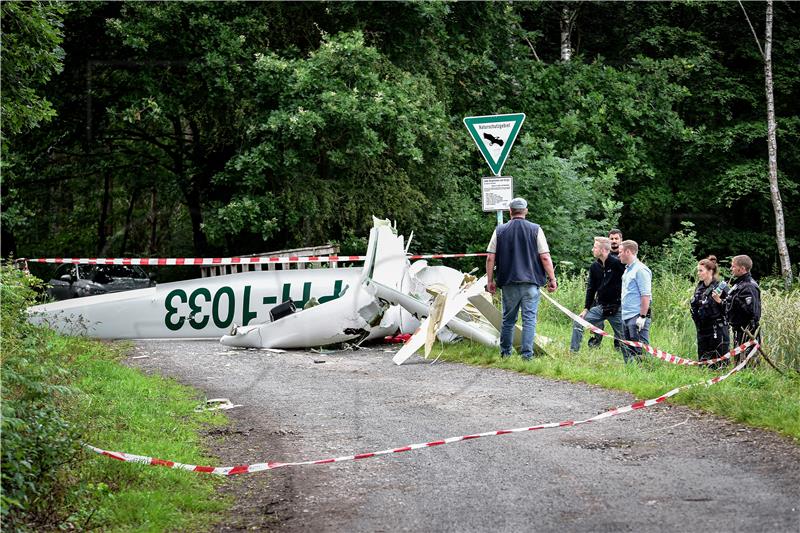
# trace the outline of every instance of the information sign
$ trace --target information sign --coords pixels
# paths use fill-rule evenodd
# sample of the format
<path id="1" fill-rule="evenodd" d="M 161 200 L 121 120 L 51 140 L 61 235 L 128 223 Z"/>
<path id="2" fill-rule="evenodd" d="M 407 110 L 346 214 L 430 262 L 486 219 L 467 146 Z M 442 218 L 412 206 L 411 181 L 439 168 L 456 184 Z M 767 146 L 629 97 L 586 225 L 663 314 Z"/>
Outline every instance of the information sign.
<path id="1" fill-rule="evenodd" d="M 484 212 L 495 211 L 504 211 L 508 209 L 508 205 L 513 198 L 513 178 L 510 176 L 496 176 L 492 177 L 484 177 L 481 179 L 482 203 Z"/>

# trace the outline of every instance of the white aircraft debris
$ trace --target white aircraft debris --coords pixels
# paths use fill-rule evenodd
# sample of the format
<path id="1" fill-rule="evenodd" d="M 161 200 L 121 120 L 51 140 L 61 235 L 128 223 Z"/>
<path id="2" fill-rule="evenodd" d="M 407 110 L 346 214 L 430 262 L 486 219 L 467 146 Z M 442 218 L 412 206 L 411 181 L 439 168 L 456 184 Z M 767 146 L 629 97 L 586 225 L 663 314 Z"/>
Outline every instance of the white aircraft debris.
<path id="1" fill-rule="evenodd" d="M 429 266 L 425 260 L 409 264 L 403 237 L 399 236 L 388 220 L 374 219 L 364 267 L 244 272 L 159 285 L 151 288 L 79 298 L 29 307 L 29 320 L 34 323 L 47 324 L 63 333 L 82 334 L 105 339 L 136 338 L 218 338 L 226 346 L 275 350 L 316 347 L 346 342 L 360 342 L 399 333 L 411 333 L 420 329 L 420 322 L 430 314 L 430 305 L 438 298 L 434 320 L 423 323 L 422 344 L 412 351 L 410 344 L 419 342 L 413 337 L 401 351 L 405 359 L 427 342 L 427 354 L 435 336 L 444 341 L 466 338 L 490 346 L 498 346 L 498 331 L 473 308 L 470 313 L 464 310 L 471 298 L 484 298 L 483 310 L 495 307 L 481 295 L 486 279 L 465 281 L 465 274 L 445 266 Z"/>

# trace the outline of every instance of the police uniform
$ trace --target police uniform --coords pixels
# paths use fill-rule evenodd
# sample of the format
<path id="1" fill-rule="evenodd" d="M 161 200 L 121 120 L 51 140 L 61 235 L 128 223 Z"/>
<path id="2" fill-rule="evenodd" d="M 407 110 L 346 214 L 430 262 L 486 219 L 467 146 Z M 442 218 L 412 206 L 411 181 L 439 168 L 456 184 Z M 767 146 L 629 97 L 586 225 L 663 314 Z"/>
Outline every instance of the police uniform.
<path id="1" fill-rule="evenodd" d="M 721 291 L 720 298 L 725 299 L 728 293 L 724 283 L 718 280 L 714 280 L 707 286 L 701 281 L 698 285 L 690 302 L 691 313 L 697 332 L 698 355 L 700 360 L 714 359 L 723 355 L 729 350 L 730 339 L 724 306 L 713 299 L 712 294 L 718 287 Z"/>
<path id="2" fill-rule="evenodd" d="M 729 294 L 724 301 L 727 320 L 730 324 L 733 334 L 734 345 L 738 346 L 751 339 L 744 331 L 748 329 L 751 334 L 755 334 L 761 318 L 761 309 L 760 288 L 748 271 L 742 276 L 734 279 Z"/>

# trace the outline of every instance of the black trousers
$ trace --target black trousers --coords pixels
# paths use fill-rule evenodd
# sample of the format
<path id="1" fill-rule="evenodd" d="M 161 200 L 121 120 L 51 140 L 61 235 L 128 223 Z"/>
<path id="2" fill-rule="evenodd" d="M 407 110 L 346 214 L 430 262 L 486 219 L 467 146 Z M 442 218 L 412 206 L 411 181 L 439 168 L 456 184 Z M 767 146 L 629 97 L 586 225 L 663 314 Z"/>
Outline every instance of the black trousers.
<path id="1" fill-rule="evenodd" d="M 700 361 L 718 358 L 724 355 L 729 351 L 730 339 L 728 331 L 727 324 L 717 323 L 710 326 L 702 327 L 698 327 L 697 333 L 698 356 Z M 709 368 L 718 368 L 726 362 L 720 362 L 709 366 Z"/>

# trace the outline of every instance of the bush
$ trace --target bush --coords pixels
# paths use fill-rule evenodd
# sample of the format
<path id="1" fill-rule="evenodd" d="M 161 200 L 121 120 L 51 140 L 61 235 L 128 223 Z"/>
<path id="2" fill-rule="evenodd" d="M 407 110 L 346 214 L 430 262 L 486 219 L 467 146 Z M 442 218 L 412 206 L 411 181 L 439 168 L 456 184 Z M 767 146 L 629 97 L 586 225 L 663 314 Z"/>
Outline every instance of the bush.
<path id="1" fill-rule="evenodd" d="M 654 249 L 652 253 L 645 252 L 642 254 L 644 261 L 652 269 L 655 278 L 658 275 L 675 275 L 692 280 L 696 280 L 696 270 L 698 261 L 695 257 L 695 252 L 698 240 L 696 232 L 693 228 L 694 224 L 688 221 L 681 222 L 682 229 L 670 235 L 661 246 Z"/>
<path id="2" fill-rule="evenodd" d="M 78 444 L 75 431 L 58 413 L 57 402 L 71 390 L 63 385 L 68 373 L 54 360 L 41 355 L 48 352 L 42 349 L 47 337 L 42 330 L 26 323 L 26 308 L 33 303 L 41 281 L 10 266 L 1 266 L 0 287 L 2 294 L 2 493 L 0 510 L 5 527 L 14 530 L 23 530 L 27 527 L 41 527 L 47 524 L 54 504 L 61 497 L 60 480 L 65 474 L 64 466 L 70 462 L 77 452 Z"/>

